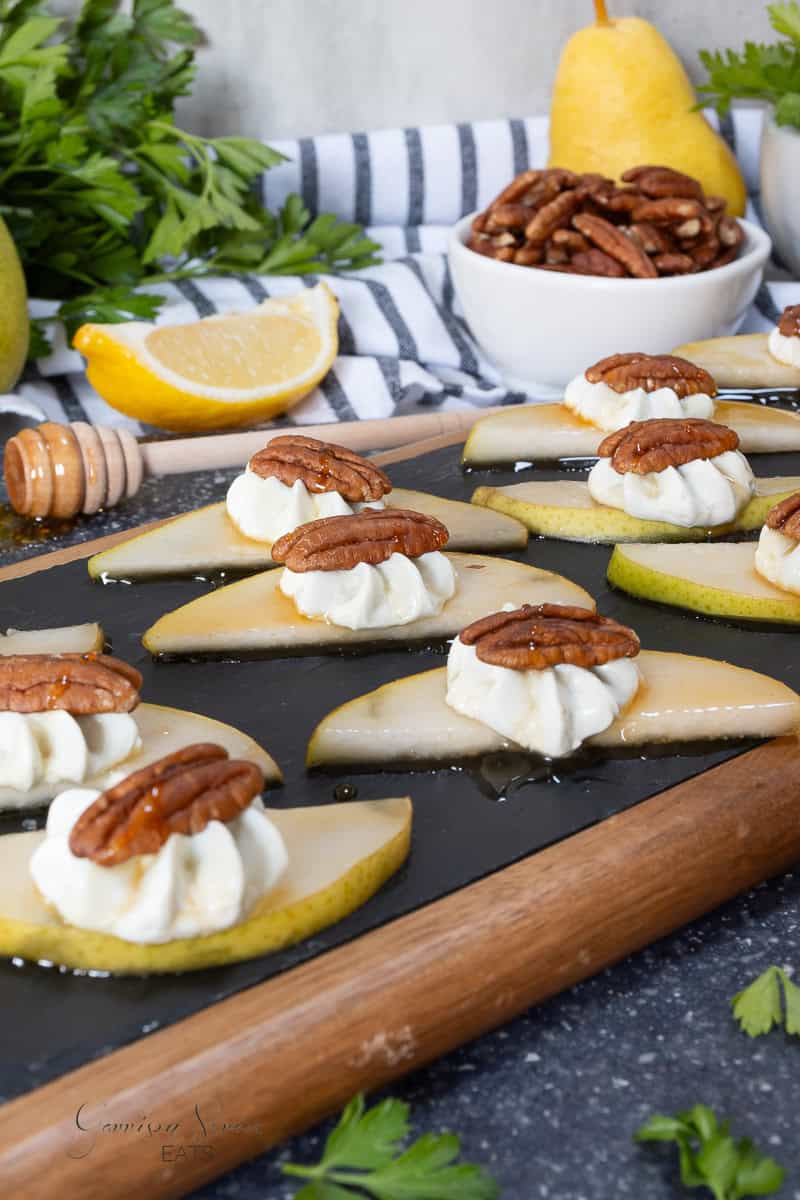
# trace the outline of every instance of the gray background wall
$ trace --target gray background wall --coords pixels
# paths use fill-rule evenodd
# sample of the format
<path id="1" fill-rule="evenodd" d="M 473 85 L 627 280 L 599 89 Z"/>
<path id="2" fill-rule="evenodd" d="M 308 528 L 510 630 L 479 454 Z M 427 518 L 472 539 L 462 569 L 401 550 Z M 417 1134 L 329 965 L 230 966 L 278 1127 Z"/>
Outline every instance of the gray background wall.
<path id="1" fill-rule="evenodd" d="M 197 131 L 212 133 L 234 132 L 275 137 L 326 131 L 361 129 L 546 111 L 559 50 L 568 35 L 592 19 L 592 0 L 182 0 L 208 34 L 209 46 L 200 52 L 197 92 L 180 116 Z M 607 0 L 612 15 L 636 14 L 653 20 L 683 58 L 695 79 L 702 73 L 696 54 L 700 47 L 739 46 L 746 40 L 770 39 L 765 0 Z"/>

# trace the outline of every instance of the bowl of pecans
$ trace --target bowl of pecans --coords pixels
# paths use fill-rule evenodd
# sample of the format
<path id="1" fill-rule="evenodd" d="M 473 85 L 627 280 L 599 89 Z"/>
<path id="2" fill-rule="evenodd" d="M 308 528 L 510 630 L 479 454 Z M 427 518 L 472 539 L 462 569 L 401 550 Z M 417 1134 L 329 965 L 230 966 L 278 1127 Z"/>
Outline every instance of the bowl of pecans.
<path id="1" fill-rule="evenodd" d="M 757 291 L 770 249 L 770 239 L 757 225 L 726 215 L 724 199 L 705 195 L 699 182 L 668 167 L 642 166 L 626 171 L 620 184 L 600 176 L 554 168 L 524 171 L 483 211 L 463 218 L 450 233 L 449 258 L 455 289 L 467 321 L 479 345 L 513 387 L 545 384 L 560 388 L 589 363 L 613 353 L 632 349 L 652 354 L 665 353 L 686 342 L 735 333 Z"/>

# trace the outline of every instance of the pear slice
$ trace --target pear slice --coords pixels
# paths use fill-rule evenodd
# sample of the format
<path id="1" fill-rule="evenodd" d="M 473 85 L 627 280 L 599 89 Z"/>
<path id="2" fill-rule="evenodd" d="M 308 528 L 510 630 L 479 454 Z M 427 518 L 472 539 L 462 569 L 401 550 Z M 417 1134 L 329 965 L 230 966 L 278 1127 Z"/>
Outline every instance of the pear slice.
<path id="1" fill-rule="evenodd" d="M 551 403 L 538 405 L 516 406 L 484 417 L 473 426 L 465 445 L 462 462 L 469 466 L 489 466 L 516 462 L 595 457 L 606 432 L 579 419 L 563 404 Z M 740 437 L 740 447 L 744 453 L 766 453 L 800 450 L 800 414 L 740 401 L 717 401 L 713 416 L 714 421 L 734 429 Z M 800 370 L 795 373 L 800 387 Z"/>
<path id="2" fill-rule="evenodd" d="M 243 758 L 260 765 L 269 786 L 281 782 L 282 774 L 274 760 L 251 738 L 230 725 L 192 712 L 143 702 L 132 713 L 138 727 L 142 745 L 139 751 L 97 776 L 85 781 L 81 786 L 105 788 L 110 777 L 132 772 L 189 744 L 200 742 L 212 742 L 224 747 L 233 758 Z M 0 786 L 0 810 L 32 808 L 47 803 L 66 787 L 75 787 L 75 783 L 43 782 L 27 792 Z"/>
<path id="3" fill-rule="evenodd" d="M 309 937 L 358 909 L 398 870 L 409 854 L 412 819 L 412 804 L 408 797 L 290 809 L 267 809 L 267 814 L 284 838 L 290 858 L 287 873 L 275 889 L 262 899 L 246 921 L 214 934 L 154 945 L 130 943 L 114 936 L 67 925 L 44 903 L 30 878 L 30 856 L 45 835 L 42 831 L 12 834 L 0 838 L 0 954 L 83 969 L 121 973 L 160 973 L 193 970 L 250 959 L 278 950 Z"/>
<path id="4" fill-rule="evenodd" d="M 671 545 L 631 544 L 614 548 L 606 576 L 612 585 L 639 598 L 671 605 L 707 615 L 765 622 L 800 623 L 800 596 L 776 587 L 760 575 L 754 567 L 756 545 L 751 542 L 705 545 Z"/>
<path id="5" fill-rule="evenodd" d="M 689 343 L 677 348 L 673 353 L 690 361 L 710 372 L 719 387 L 749 389 L 784 388 L 800 388 L 800 369 L 780 362 L 768 350 L 768 333 L 743 334 Z M 779 411 L 762 409 L 762 413 L 773 413 Z"/>
<path id="6" fill-rule="evenodd" d="M 764 675 L 723 662 L 682 654 L 644 651 L 636 658 L 644 680 L 630 705 L 608 729 L 589 740 L 588 745 L 615 748 L 650 744 L 727 738 L 774 737 L 800 729 L 800 697 L 787 686 Z M 440 668 L 394 681 L 339 707 L 322 720 L 313 733 L 307 752 L 307 766 L 389 766 L 396 763 L 449 764 L 497 751 L 520 748 L 481 723 L 458 713 L 446 703 L 446 668 Z"/>
<path id="7" fill-rule="evenodd" d="M 757 493 L 731 524 L 709 528 L 687 528 L 664 522 L 649 521 L 630 516 L 622 510 L 597 504 L 590 495 L 586 482 L 577 480 L 533 481 L 502 487 L 481 486 L 473 493 L 472 502 L 506 513 L 525 523 L 531 532 L 556 539 L 591 543 L 697 541 L 734 532 L 754 531 L 762 526 L 770 509 L 778 502 L 800 489 L 800 477 L 777 477 L 757 480 Z"/>
<path id="8" fill-rule="evenodd" d="M 133 537 L 89 559 L 88 567 L 91 578 L 100 580 L 129 579 L 228 570 L 240 572 L 259 571 L 275 566 L 271 558 L 271 544 L 254 541 L 242 535 L 228 516 L 223 502 L 178 517 L 154 530 Z M 481 550 L 504 551 L 524 548 L 528 539 L 527 529 L 517 521 L 498 513 L 477 517 L 472 505 L 398 487 L 392 491 L 386 506 L 410 509 L 433 516 L 443 522 L 450 532 L 449 547 L 454 550 Z"/>
<path id="9" fill-rule="evenodd" d="M 342 647 L 414 644 L 426 640 L 442 640 L 453 636 L 471 622 L 509 603 L 516 607 L 524 603 L 558 603 L 594 607 L 593 599 L 581 588 L 560 576 L 520 562 L 476 555 L 448 554 L 455 570 L 456 592 L 438 615 L 383 629 L 352 630 L 303 616 L 279 589 L 280 571 L 266 572 L 218 589 L 162 616 L 143 636 L 144 646 L 154 655 L 186 655 L 255 652 L 295 654 L 311 651 L 328 653 Z"/>
<path id="10" fill-rule="evenodd" d="M 76 653 L 80 654 L 102 651 L 105 641 L 105 635 L 100 625 L 95 622 L 76 625 L 34 630 L 24 630 L 8 629 L 5 634 L 0 634 L 0 655 Z"/>

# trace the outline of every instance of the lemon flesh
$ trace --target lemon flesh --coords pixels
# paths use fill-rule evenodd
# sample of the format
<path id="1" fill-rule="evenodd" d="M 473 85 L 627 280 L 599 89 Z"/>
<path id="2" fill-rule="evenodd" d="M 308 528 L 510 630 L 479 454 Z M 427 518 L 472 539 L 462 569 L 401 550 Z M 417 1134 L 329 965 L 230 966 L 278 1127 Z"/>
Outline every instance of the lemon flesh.
<path id="1" fill-rule="evenodd" d="M 627 746 L 712 739 L 780 736 L 800 729 L 800 697 L 784 684 L 761 674 L 720 661 L 674 653 L 643 651 L 636 660 L 643 676 L 641 687 L 627 708 L 608 729 L 588 740 L 587 745 L 618 748 Z M 446 668 L 442 668 L 397 680 L 337 708 L 319 723 L 310 740 L 306 758 L 308 767 L 410 762 L 445 763 L 519 747 L 488 727 L 455 711 L 446 703 Z"/>
<path id="2" fill-rule="evenodd" d="M 690 361 L 710 372 L 719 386 L 746 389 L 777 388 L 800 388 L 800 368 L 779 361 L 769 352 L 767 332 L 704 340 L 686 344 L 675 349 L 673 353 Z M 783 412 L 776 409 L 761 409 L 766 414 Z"/>
<path id="3" fill-rule="evenodd" d="M 649 521 L 630 516 L 622 510 L 597 504 L 591 496 L 586 483 L 581 481 L 529 482 L 497 488 L 486 486 L 476 489 L 471 502 L 508 514 L 523 522 L 531 532 L 555 539 L 604 544 L 622 542 L 683 542 L 698 541 L 735 532 L 749 532 L 760 528 L 773 505 L 800 489 L 800 477 L 778 477 L 757 480 L 757 492 L 732 524 L 710 528 L 687 528 L 665 522 Z"/>
<path id="4" fill-rule="evenodd" d="M 130 417 L 161 428 L 188 432 L 222 428 L 266 420 L 283 412 L 307 395 L 328 371 L 338 351 L 338 303 L 329 288 L 323 283 L 290 298 L 268 300 L 249 313 L 213 316 L 187 324 L 158 326 L 140 321 L 114 325 L 86 324 L 77 331 L 73 344 L 86 357 L 88 379 L 108 404 Z"/>
<path id="5" fill-rule="evenodd" d="M 16 249 L 5 224 L 0 217 L 0 392 L 11 391 L 21 374 L 28 352 L 29 338 L 29 321 L 27 307 L 27 294 L 24 275 Z"/>
<path id="6" fill-rule="evenodd" d="M 44 832 L 10 834 L 0 839 L 0 954 L 84 969 L 143 974 L 194 970 L 254 958 L 289 946 L 344 918 L 363 904 L 399 869 L 409 853 L 412 819 L 411 799 L 402 798 L 293 809 L 267 809 L 267 814 L 282 834 L 290 857 L 287 873 L 275 889 L 261 900 L 246 921 L 214 934 L 153 945 L 131 943 L 111 935 L 66 925 L 42 900 L 30 878 L 29 859 L 44 837 Z"/>
<path id="7" fill-rule="evenodd" d="M 594 608 L 594 601 L 582 588 L 554 573 L 511 560 L 464 554 L 448 554 L 455 572 L 456 592 L 439 614 L 383 629 L 353 630 L 303 616 L 279 588 L 280 571 L 267 571 L 211 592 L 161 617 L 143 636 L 144 646 L 153 654 L 207 654 L 255 651 L 290 654 L 314 649 L 323 654 L 344 646 L 390 643 L 401 646 L 427 639 L 442 639 L 456 635 L 463 627 L 510 602 L 516 607 L 526 603 L 559 603 Z"/>

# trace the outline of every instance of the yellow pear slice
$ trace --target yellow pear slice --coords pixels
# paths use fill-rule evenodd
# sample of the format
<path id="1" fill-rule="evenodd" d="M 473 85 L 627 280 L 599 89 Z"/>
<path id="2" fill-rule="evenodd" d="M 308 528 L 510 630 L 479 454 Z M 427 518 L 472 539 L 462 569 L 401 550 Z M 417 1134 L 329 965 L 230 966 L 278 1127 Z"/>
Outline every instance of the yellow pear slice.
<path id="1" fill-rule="evenodd" d="M 519 562 L 476 555 L 448 554 L 456 575 L 456 592 L 438 615 L 383 629 L 352 630 L 304 617 L 279 589 L 280 571 L 265 572 L 211 592 L 161 617 L 144 635 L 143 644 L 153 655 L 176 654 L 192 655 L 242 651 L 280 652 L 295 653 L 312 649 L 324 653 L 339 647 L 388 643 L 409 644 L 426 639 L 450 638 L 471 622 L 510 603 L 515 607 L 525 603 L 563 603 L 595 608 L 592 598 L 581 588 L 561 576 Z"/>
<path id="2" fill-rule="evenodd" d="M 580 480 L 533 481 L 502 487 L 483 486 L 476 489 L 471 502 L 509 514 L 525 524 L 531 532 L 556 539 L 594 543 L 611 543 L 637 541 L 697 541 L 734 532 L 747 532 L 761 527 L 771 507 L 800 488 L 800 477 L 778 477 L 757 480 L 757 493 L 731 524 L 709 528 L 687 528 L 664 522 L 647 521 L 629 515 L 622 510 L 597 504 L 590 495 L 587 484 Z"/>
<path id="3" fill-rule="evenodd" d="M 773 737 L 800 729 L 800 697 L 787 686 L 764 675 L 723 662 L 681 654 L 643 651 L 637 659 L 644 680 L 628 708 L 608 729 L 589 740 L 589 745 L 613 748 L 662 743 L 728 738 Z M 446 668 L 441 668 L 397 680 L 337 708 L 319 723 L 308 745 L 307 766 L 380 765 L 418 761 L 423 764 L 451 763 L 488 753 L 520 748 L 478 721 L 459 714 L 446 703 Z"/>
<path id="4" fill-rule="evenodd" d="M 672 545 L 632 544 L 614 547 L 607 574 L 610 584 L 639 598 L 672 605 L 708 615 L 766 622 L 800 623 L 800 596 L 776 587 L 758 573 L 754 565 L 756 546 L 751 542 L 705 545 Z"/>
<path id="5" fill-rule="evenodd" d="M 94 579 L 128 579 L 219 570 L 258 571 L 275 566 L 271 558 L 271 544 L 254 541 L 242 535 L 228 516 L 223 502 L 178 517 L 154 530 L 133 537 L 89 559 L 89 574 Z M 394 488 L 388 499 L 388 507 L 407 508 L 433 516 L 443 522 L 450 532 L 449 547 L 454 550 L 486 550 L 503 551 L 524 548 L 528 539 L 527 529 L 517 521 L 501 514 L 476 514 L 472 505 L 415 491 Z"/>
<path id="6" fill-rule="evenodd" d="M 8 629 L 5 634 L 0 634 L 0 655 L 76 653 L 80 654 L 103 650 L 105 639 L 102 628 L 96 622 L 76 625 L 34 630 L 24 630 Z"/>
<path id="7" fill-rule="evenodd" d="M 485 416 L 472 427 L 463 452 L 463 463 L 472 466 L 487 466 L 524 461 L 543 461 L 561 459 L 594 457 L 606 433 L 579 419 L 562 403 L 516 406 Z M 786 452 L 800 449 L 800 414 L 740 401 L 717 401 L 713 416 L 714 421 L 734 429 L 740 437 L 740 447 L 744 453 Z M 796 371 L 797 386 L 800 386 L 800 371 Z"/>
<path id="8" fill-rule="evenodd" d="M 773 357 L 768 348 L 768 333 L 754 333 L 713 339 L 689 343 L 677 348 L 673 353 L 688 360 L 709 371 L 715 379 L 719 387 L 750 389 L 773 388 L 800 388 L 800 369 L 781 362 Z M 762 409 L 763 414 L 772 414 L 780 410 Z"/>
<path id="9" fill-rule="evenodd" d="M 283 775 L 273 759 L 251 738 L 228 724 L 188 711 L 143 702 L 131 713 L 138 727 L 142 745 L 139 751 L 97 776 L 86 781 L 80 786 L 106 788 L 110 777 L 132 772 L 191 743 L 210 742 L 223 746 L 232 758 L 246 759 L 260 765 L 268 784 L 280 783 Z M 47 803 L 66 787 L 75 787 L 74 783 L 44 782 L 25 792 L 0 786 L 0 809 L 24 809 Z"/>
<path id="10" fill-rule="evenodd" d="M 0 838 L 0 954 L 90 970 L 143 974 L 193 970 L 254 958 L 289 946 L 340 920 L 364 904 L 400 867 L 409 853 L 412 818 L 412 803 L 408 797 L 291 809 L 267 809 L 267 814 L 284 837 L 290 859 L 287 873 L 275 889 L 262 899 L 246 921 L 215 934 L 154 945 L 130 943 L 114 936 L 67 925 L 42 901 L 30 878 L 29 860 L 44 836 L 43 832 L 12 834 Z"/>

